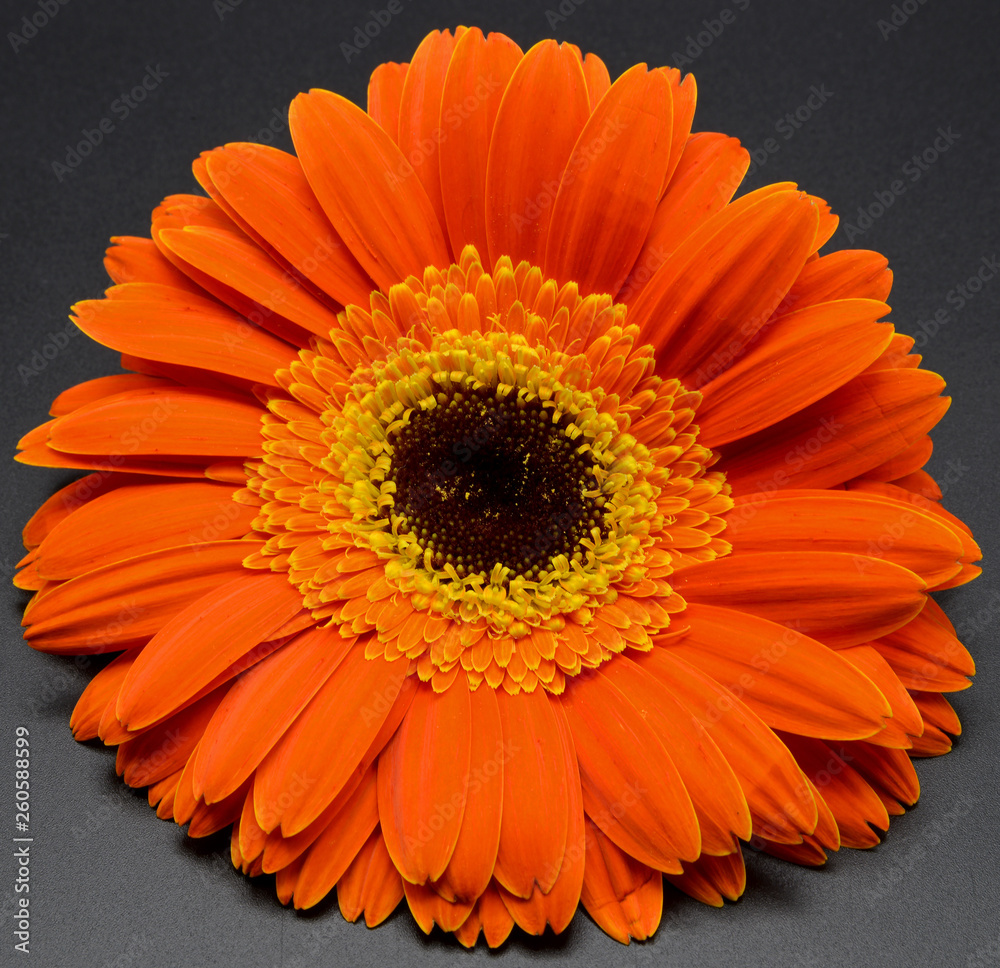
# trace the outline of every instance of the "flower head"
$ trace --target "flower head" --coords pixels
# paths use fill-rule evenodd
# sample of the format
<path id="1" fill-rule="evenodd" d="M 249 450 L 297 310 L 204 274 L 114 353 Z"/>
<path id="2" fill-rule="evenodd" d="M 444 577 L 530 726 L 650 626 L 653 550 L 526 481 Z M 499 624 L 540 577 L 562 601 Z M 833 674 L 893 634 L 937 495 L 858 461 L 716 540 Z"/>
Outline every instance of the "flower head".
<path id="1" fill-rule="evenodd" d="M 692 131 L 694 79 L 638 64 L 612 83 L 599 58 L 547 40 L 524 53 L 506 36 L 462 29 L 429 34 L 408 64 L 383 64 L 372 75 L 367 113 L 326 90 L 299 95 L 289 111 L 295 156 L 262 145 L 232 144 L 203 154 L 193 169 L 207 196 L 171 195 L 153 213 L 151 239 L 113 239 L 107 297 L 73 307 L 80 328 L 121 353 L 126 373 L 85 382 L 56 398 L 51 419 L 22 440 L 23 462 L 92 471 L 50 498 L 27 525 L 19 585 L 36 593 L 24 616 L 28 642 L 55 654 L 120 652 L 88 685 L 72 717 L 74 735 L 118 745 L 118 772 L 195 837 L 232 825 L 232 862 L 250 875 L 274 871 L 281 900 L 309 908 L 335 888 L 344 916 L 377 924 L 405 897 L 417 923 L 497 946 L 516 924 L 530 933 L 566 928 L 580 902 L 612 937 L 646 939 L 658 926 L 664 879 L 711 905 L 744 891 L 742 841 L 800 863 L 818 864 L 840 846 L 868 847 L 919 792 L 910 757 L 946 752 L 960 725 L 942 693 L 967 687 L 973 662 L 930 592 L 975 578 L 978 547 L 922 468 L 947 399 L 885 317 L 891 276 L 881 255 L 858 250 L 818 255 L 838 224 L 823 201 L 782 183 L 733 199 L 749 159 L 735 138 Z"/>

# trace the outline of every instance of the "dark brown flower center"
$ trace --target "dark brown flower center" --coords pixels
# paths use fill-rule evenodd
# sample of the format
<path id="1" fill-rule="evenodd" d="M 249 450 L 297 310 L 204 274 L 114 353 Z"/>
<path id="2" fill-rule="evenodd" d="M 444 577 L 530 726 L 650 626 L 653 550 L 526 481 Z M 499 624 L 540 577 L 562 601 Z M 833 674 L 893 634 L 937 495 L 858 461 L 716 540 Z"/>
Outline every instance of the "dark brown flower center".
<path id="1" fill-rule="evenodd" d="M 594 530 L 603 531 L 603 497 L 596 495 L 595 461 L 585 444 L 590 442 L 566 416 L 537 398 L 527 401 L 515 393 L 500 398 L 495 388 L 483 386 L 469 393 L 440 386 L 434 408 L 411 412 L 408 422 L 388 437 L 394 449 L 386 479 L 395 483 L 393 516 L 399 516 L 398 531 L 412 533 L 423 548 L 431 551 L 436 569 L 451 563 L 460 576 L 478 572 L 490 573 L 497 563 L 528 578 L 549 567 L 552 559 L 560 555 L 581 560 L 579 545 Z"/>

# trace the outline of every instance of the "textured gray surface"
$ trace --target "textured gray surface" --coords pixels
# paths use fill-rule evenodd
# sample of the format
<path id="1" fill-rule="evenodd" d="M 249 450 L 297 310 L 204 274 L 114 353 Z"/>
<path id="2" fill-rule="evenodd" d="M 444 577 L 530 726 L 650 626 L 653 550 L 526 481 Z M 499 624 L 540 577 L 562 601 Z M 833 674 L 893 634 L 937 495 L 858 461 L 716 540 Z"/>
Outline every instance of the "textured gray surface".
<path id="1" fill-rule="evenodd" d="M 842 852 L 822 871 L 806 871 L 764 856 L 750 856 L 746 898 L 717 912 L 669 890 L 661 930 L 649 944 L 624 948 L 606 938 L 583 914 L 560 939 L 515 937 L 497 954 L 469 953 L 439 934 L 425 939 L 402 908 L 377 932 L 343 922 L 333 903 L 306 917 L 284 910 L 274 899 L 272 882 L 252 883 L 230 869 L 223 838 L 194 845 L 115 778 L 111 751 L 73 743 L 66 721 L 92 670 L 29 650 L 19 638 L 21 596 L 6 583 L 20 552 L 19 529 L 40 501 L 71 475 L 1 463 L 4 678 L 1 735 L 9 748 L 15 724 L 29 727 L 32 741 L 32 956 L 13 952 L 9 924 L 12 866 L 0 865 L 0 963 L 57 966 L 274 966 L 475 963 L 569 963 L 690 966 L 986 966 L 1000 963 L 997 780 L 1000 598 L 995 572 L 942 598 L 979 661 L 978 684 L 955 700 L 967 731 L 950 756 L 918 764 L 924 797 L 874 852 Z M 864 234 L 839 232 L 832 246 L 877 248 L 894 267 L 893 321 L 913 334 L 940 309 L 949 315 L 924 348 L 926 365 L 947 377 L 956 402 L 936 433 L 932 470 L 950 477 L 947 505 L 973 525 L 987 555 L 996 561 L 997 317 L 1000 283 L 992 279 L 961 308 L 952 292 L 997 253 L 995 78 L 987 66 L 999 15 L 993 5 L 906 0 L 888 31 L 895 5 L 888 0 L 823 6 L 746 0 L 683 0 L 666 5 L 580 0 L 553 33 L 603 55 L 615 75 L 634 62 L 669 63 L 686 50 L 701 91 L 696 127 L 739 136 L 760 161 L 752 186 L 791 178 L 825 199 Z M 70 384 L 114 370 L 114 355 L 81 338 L 62 340 L 69 304 L 101 293 L 107 282 L 99 261 L 110 235 L 146 233 L 150 209 L 166 194 L 195 189 L 188 163 L 200 151 L 231 140 L 253 140 L 299 90 L 321 85 L 363 102 L 368 73 L 381 60 L 406 60 L 427 29 L 463 22 L 506 31 L 524 47 L 553 32 L 545 11 L 561 16 L 556 0 L 508 5 L 402 1 L 401 11 L 349 63 L 341 50 L 383 0 L 315 4 L 225 0 L 139 5 L 117 0 L 70 0 L 44 23 L 42 3 L 8 0 L 0 17 L 0 98 L 3 104 L 0 315 L 6 446 L 45 417 L 50 398 Z M 114 126 L 91 155 L 60 179 L 51 164 L 104 117 Z M 958 139 L 914 181 L 903 167 L 949 126 Z M 901 179 L 906 188 L 868 228 L 856 215 Z M 144 79 L 150 67 L 160 78 L 144 101 L 126 112 L 118 98 Z M 813 86 L 829 94 L 800 128 L 781 120 L 807 103 Z M 36 14 L 43 26 L 15 51 L 10 35 Z M 708 45 L 705 24 L 725 8 L 733 20 Z M 3 816 L 0 833 L 7 837 L 14 817 Z"/>

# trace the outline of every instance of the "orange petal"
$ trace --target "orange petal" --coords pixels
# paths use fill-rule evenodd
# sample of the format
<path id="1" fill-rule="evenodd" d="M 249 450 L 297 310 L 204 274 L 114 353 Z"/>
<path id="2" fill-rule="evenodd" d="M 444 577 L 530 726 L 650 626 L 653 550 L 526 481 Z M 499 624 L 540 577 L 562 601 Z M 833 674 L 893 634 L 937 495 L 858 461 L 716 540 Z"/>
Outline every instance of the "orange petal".
<path id="1" fill-rule="evenodd" d="M 670 652 L 699 668 L 738 694 L 769 726 L 827 738 L 852 739 L 870 736 L 883 728 L 883 719 L 892 715 L 885 697 L 865 675 L 834 651 L 796 631 L 731 608 L 691 603 L 684 615 L 689 631 L 683 636 L 665 643 Z"/>
<path id="2" fill-rule="evenodd" d="M 249 787 L 249 782 L 226 799 L 214 804 L 206 804 L 202 801 L 198 801 L 191 816 L 187 832 L 189 837 L 196 838 L 207 837 L 222 830 L 239 819 L 241 809 Z M 251 876 L 256 876 L 260 873 L 255 864 L 248 872 Z"/>
<path id="3" fill-rule="evenodd" d="M 25 547 L 31 549 L 36 548 L 58 524 L 88 502 L 119 487 L 130 484 L 155 482 L 156 478 L 152 477 L 146 479 L 133 475 L 107 473 L 103 474 L 92 474 L 74 481 L 57 491 L 41 505 L 25 526 L 22 535 Z"/>
<path id="4" fill-rule="evenodd" d="M 74 708 L 70 721 L 70 727 L 76 740 L 84 741 L 97 738 L 99 725 L 103 716 L 109 705 L 115 702 L 121 686 L 139 651 L 131 650 L 120 655 L 96 674 L 84 690 Z"/>
<path id="5" fill-rule="evenodd" d="M 275 872 L 296 861 L 314 844 L 320 835 L 352 800 L 362 784 L 371 780 L 370 763 L 356 769 L 340 791 L 316 818 L 301 831 L 289 837 L 284 836 L 279 826 L 266 834 L 257 822 L 256 803 L 250 804 L 250 812 L 253 816 L 251 826 L 256 828 L 263 843 L 261 858 L 261 869 L 266 873 Z M 267 823 L 272 822 L 265 816 Z"/>
<path id="6" fill-rule="evenodd" d="M 918 367 L 922 358 L 918 355 L 910 352 L 914 344 L 913 338 L 902 334 L 895 333 L 892 341 L 880 357 L 869 366 L 869 370 L 912 368 Z"/>
<path id="7" fill-rule="evenodd" d="M 952 750 L 952 739 L 945 732 L 928 723 L 922 735 L 914 739 L 912 747 L 906 752 L 912 757 L 930 757 L 944 755 Z"/>
<path id="8" fill-rule="evenodd" d="M 833 647 L 860 644 L 895 630 L 919 614 L 926 600 L 925 583 L 916 574 L 892 562 L 865 557 L 863 572 L 855 556 L 839 552 L 797 551 L 793 552 L 750 552 L 697 564 L 679 571 L 672 577 L 671 586 L 688 601 L 713 606 L 722 605 L 778 622 Z"/>
<path id="9" fill-rule="evenodd" d="M 204 479 L 207 475 L 206 461 L 191 457 L 177 457 L 172 455 L 162 460 L 141 457 L 135 458 L 125 457 L 119 452 L 101 455 L 81 455 L 64 453 L 45 444 L 38 444 L 27 447 L 15 456 L 16 461 L 29 465 L 56 468 L 68 468 L 100 472 L 102 477 L 118 472 L 122 474 L 192 479 Z"/>
<path id="10" fill-rule="evenodd" d="M 887 259 L 879 253 L 865 250 L 839 250 L 807 263 L 789 293 L 786 301 L 789 311 L 800 306 L 841 299 L 861 298 L 885 301 L 891 289 L 892 275 Z"/>
<path id="11" fill-rule="evenodd" d="M 713 364 L 713 354 L 734 340 L 745 344 L 767 321 L 793 283 L 805 261 L 815 233 L 818 212 L 807 197 L 796 191 L 751 192 L 706 221 L 665 262 L 630 308 L 629 321 L 640 326 L 640 342 L 653 342 L 657 349 L 657 370 L 679 378 L 687 385 L 698 386 L 705 382 L 704 371 Z"/>
<path id="12" fill-rule="evenodd" d="M 372 282 L 325 215 L 296 157 L 274 148 L 254 144 L 234 143 L 207 153 L 206 166 L 216 188 L 250 229 L 267 241 L 272 255 L 278 255 L 301 276 L 338 303 L 367 305 Z"/>
<path id="13" fill-rule="evenodd" d="M 468 684 L 465 676 L 458 676 L 445 692 L 437 693 L 428 683 L 421 683 L 406 717 L 378 758 L 378 796 L 380 821 L 388 852 L 404 880 L 421 885 L 442 875 L 453 855 L 462 825 L 469 777 L 472 719 Z"/>
<path id="14" fill-rule="evenodd" d="M 232 842 L 232 849 L 239 857 L 234 861 L 234 866 L 241 865 L 246 873 L 246 865 L 259 861 L 265 845 L 267 835 L 257 824 L 254 811 L 253 792 L 251 786 L 245 798 L 241 815 L 234 829 L 234 838 Z"/>
<path id="15" fill-rule="evenodd" d="M 884 793 L 905 804 L 914 804 L 920 795 L 919 781 L 911 760 L 906 751 L 876 746 L 864 741 L 837 744 L 835 748 L 839 756 L 861 774 L 877 793 Z"/>
<path id="16" fill-rule="evenodd" d="M 448 266 L 451 257 L 437 215 L 419 179 L 414 176 L 407 160 L 386 132 L 354 104 L 336 94 L 321 90 L 298 95 L 290 106 L 289 121 L 295 147 L 311 187 L 340 237 L 383 292 L 412 274 L 421 277 L 426 265 Z"/>
<path id="17" fill-rule="evenodd" d="M 892 709 L 892 717 L 885 730 L 868 738 L 868 743 L 886 747 L 904 748 L 910 745 L 910 736 L 919 736 L 923 729 L 923 723 L 919 712 L 908 692 L 882 656 L 871 645 L 861 645 L 838 650 L 839 654 L 866 675 L 886 698 Z"/>
<path id="18" fill-rule="evenodd" d="M 405 80 L 410 64 L 393 62 L 377 65 L 370 78 L 367 95 L 367 112 L 398 145 L 399 107 Z"/>
<path id="19" fill-rule="evenodd" d="M 63 416 L 90 403 L 115 394 L 131 390 L 154 388 L 165 389 L 176 384 L 163 378 L 134 373 L 125 373 L 89 380 L 68 389 L 59 394 L 52 403 L 49 411 L 52 416 Z"/>
<path id="20" fill-rule="evenodd" d="M 762 838 L 755 840 L 754 845 L 765 852 L 784 860 L 804 866 L 819 867 L 826 863 L 827 855 L 822 845 L 817 842 L 814 837 L 804 837 L 802 844 L 788 845 L 778 843 Z"/>
<path id="21" fill-rule="evenodd" d="M 96 341 L 117 350 L 155 360 L 209 369 L 274 386 L 278 385 L 274 375 L 276 370 L 286 367 L 295 356 L 294 350 L 284 342 L 252 325 L 243 318 L 212 300 L 196 297 L 175 289 L 146 283 L 133 283 L 108 291 L 112 298 L 80 302 L 73 307 L 77 325 Z"/>
<path id="22" fill-rule="evenodd" d="M 941 693 L 913 691 L 911 695 L 925 723 L 933 725 L 942 731 L 956 735 L 961 734 L 962 730 L 961 722 L 948 700 Z"/>
<path id="23" fill-rule="evenodd" d="M 509 255 L 516 266 L 523 258 L 536 265 L 541 262 L 553 206 L 563 171 L 590 112 L 587 85 L 579 56 L 567 45 L 560 46 L 553 40 L 544 40 L 532 47 L 518 64 L 509 81 L 493 127 L 486 173 L 486 221 L 490 260 L 493 265 L 501 255 Z"/>
<path id="24" fill-rule="evenodd" d="M 220 227 L 210 222 L 192 221 L 170 214 L 157 217 L 153 214 L 152 235 L 164 255 L 201 287 L 203 291 L 242 318 L 244 327 L 249 326 L 271 334 L 295 349 L 307 347 L 313 334 L 275 310 L 272 291 L 288 302 L 287 290 L 299 284 L 286 267 L 282 266 L 265 252 L 260 244 L 249 239 L 235 226 Z M 211 253 L 213 248 L 231 247 L 232 258 L 251 265 L 260 272 L 258 278 L 245 266 L 227 266 Z M 128 296 L 119 297 L 117 289 L 109 290 L 109 298 L 132 298 Z M 231 246 L 220 243 L 213 245 L 213 238 L 231 241 Z M 221 278 L 200 268 L 199 263 L 220 274 Z M 257 302 L 247 291 L 260 295 L 264 302 Z M 177 253 L 182 249 L 191 259 L 186 259 Z M 193 233 L 203 233 L 200 238 Z"/>
<path id="25" fill-rule="evenodd" d="M 469 925 L 476 933 L 470 937 L 471 930 L 457 930 L 456 934 L 461 942 L 468 947 L 473 944 L 481 928 L 485 939 L 490 948 L 496 948 L 505 942 L 514 926 L 514 921 L 500 897 L 499 892 L 495 885 L 491 885 L 480 898 L 474 910 L 462 927 Z"/>
<path id="26" fill-rule="evenodd" d="M 447 899 L 474 900 L 484 892 L 493 874 L 500 837 L 504 764 L 509 757 L 504 742 L 498 704 L 494 690 L 483 686 L 470 693 L 471 724 L 470 768 L 466 803 L 460 831 L 453 855 L 443 876 L 433 886 L 435 891 Z"/>
<path id="27" fill-rule="evenodd" d="M 724 906 L 724 899 L 735 901 L 742 895 L 746 884 L 746 875 L 742 851 L 738 845 L 734 844 L 734 849 L 729 854 L 721 856 L 703 855 L 695 862 L 684 865 L 683 875 L 665 875 L 667 880 L 676 887 L 703 903 L 718 907 Z"/>
<path id="28" fill-rule="evenodd" d="M 258 509 L 233 502 L 234 489 L 230 486 L 208 482 L 189 481 L 184 483 L 157 483 L 130 485 L 116 488 L 83 505 L 56 525 L 39 547 L 39 574 L 54 579 L 71 578 L 100 566 L 150 552 L 186 544 L 194 547 L 207 541 L 242 537 L 249 532 Z"/>
<path id="29" fill-rule="evenodd" d="M 552 926 L 554 932 L 559 933 L 569 925 L 579 904 L 583 882 L 586 857 L 586 833 L 580 775 L 573 749 L 573 743 L 569 725 L 560 707 L 553 704 L 557 726 L 565 748 L 570 754 L 567 758 L 570 774 L 567 789 L 567 829 L 566 848 L 555 883 L 548 892 L 543 892 L 537 882 L 528 898 L 522 898 L 507 891 L 502 886 L 498 887 L 501 898 L 517 925 L 529 934 L 542 935 L 547 924 Z"/>
<path id="30" fill-rule="evenodd" d="M 223 689 L 218 689 L 139 735 L 120 744 L 116 760 L 116 770 L 130 787 L 148 786 L 170 776 L 184 768 L 202 736 L 207 725 L 225 694 Z"/>
<path id="31" fill-rule="evenodd" d="M 337 325 L 336 315 L 306 290 L 283 268 L 241 233 L 200 226 L 188 226 L 182 229 L 163 229 L 157 235 L 158 240 L 184 261 L 246 298 L 230 304 L 253 324 L 266 325 L 271 317 L 276 314 L 313 334 L 326 338 L 331 328 Z"/>
<path id="32" fill-rule="evenodd" d="M 234 391 L 250 395 L 255 384 L 251 381 L 238 377 L 189 366 L 165 363 L 134 355 L 121 353 L 121 365 L 123 369 L 137 373 L 156 377 L 170 381 L 170 385 L 181 385 L 230 392 Z M 109 290 L 109 292 L 117 292 L 120 290 Z"/>
<path id="33" fill-rule="evenodd" d="M 162 254 L 151 239 L 127 236 L 111 238 L 113 244 L 107 251 L 104 262 L 105 267 L 113 282 L 117 284 L 137 282 L 155 283 L 183 290 L 194 295 L 203 296 L 203 291 L 187 276 L 168 261 Z"/>
<path id="34" fill-rule="evenodd" d="M 564 170 L 552 211 L 542 266 L 545 274 L 561 282 L 576 281 L 581 293 L 617 293 L 635 261 L 652 220 L 669 161 L 672 114 L 671 88 L 660 71 L 647 72 L 643 65 L 635 65 L 614 83 L 582 129 Z"/>
<path id="35" fill-rule="evenodd" d="M 246 573 L 242 563 L 246 556 L 262 546 L 258 542 L 220 541 L 195 547 L 185 546 L 155 552 L 105 566 L 63 583 L 31 602 L 25 611 L 25 637 L 34 648 L 63 654 L 117 651 L 152 635 L 180 610 L 203 595 Z"/>
<path id="36" fill-rule="evenodd" d="M 687 386 L 701 390 L 704 399 L 698 409 L 699 443 L 713 448 L 766 428 L 808 406 L 849 381 L 876 359 L 892 338 L 892 325 L 876 321 L 889 310 L 883 302 L 855 299 L 816 304 L 783 316 L 741 347 L 731 341 L 717 360 L 703 369 L 702 378 Z M 713 378 L 716 368 L 725 370 Z"/>
<path id="37" fill-rule="evenodd" d="M 284 574 L 248 574 L 213 591 L 210 600 L 200 599 L 174 617 L 153 637 L 129 672 L 118 699 L 117 716 L 126 728 L 134 730 L 158 721 L 180 706 L 231 664 L 259 643 L 272 638 L 282 624 L 302 609 L 301 596 Z"/>
<path id="38" fill-rule="evenodd" d="M 422 931 L 429 934 L 435 925 L 448 932 L 455 931 L 469 917 L 475 902 L 471 901 L 448 901 L 427 886 L 414 884 L 404 879 L 403 884 L 404 893 L 413 918 Z"/>
<path id="39" fill-rule="evenodd" d="M 378 822 L 377 796 L 374 769 L 371 769 L 358 789 L 309 849 L 295 887 L 294 902 L 296 909 L 306 909 L 315 905 L 327 895 L 361 851 Z"/>
<path id="40" fill-rule="evenodd" d="M 905 687 L 921 691 L 945 692 L 966 689 L 972 684 L 969 677 L 975 674 L 975 664 L 968 651 L 954 634 L 932 619 L 932 610 L 926 608 L 923 612 L 903 627 L 872 642 L 873 647 L 885 658 Z"/>
<path id="41" fill-rule="evenodd" d="M 504 764 L 502 816 L 495 877 L 510 892 L 526 899 L 537 883 L 544 893 L 552 889 L 563 861 L 569 821 L 567 807 L 572 771 L 569 760 L 572 751 L 566 748 L 551 697 L 541 689 L 512 696 L 502 689 L 496 692 L 502 728 L 504 750 L 508 758 Z"/>
<path id="42" fill-rule="evenodd" d="M 602 671 L 628 698 L 650 725 L 670 754 L 682 778 L 698 817 L 704 854 L 730 854 L 734 838 L 749 839 L 751 831 L 749 810 L 738 781 L 729 764 L 704 728 L 658 679 L 623 655 L 602 666 Z"/>
<path id="43" fill-rule="evenodd" d="M 445 214 L 442 198 L 442 183 L 439 165 L 440 142 L 445 134 L 441 126 L 442 98 L 446 75 L 455 45 L 465 31 L 465 27 L 457 27 L 454 38 L 450 30 L 432 31 L 425 36 L 415 51 L 406 74 L 400 100 L 398 134 L 395 140 L 409 167 L 406 172 L 399 172 L 400 177 L 414 173 L 423 185 L 441 226 L 445 226 Z"/>
<path id="44" fill-rule="evenodd" d="M 886 498 L 915 506 L 922 512 L 933 516 L 942 520 L 962 542 L 963 548 L 962 560 L 963 564 L 979 560 L 982 555 L 979 547 L 972 537 L 968 526 L 934 500 L 891 483 L 868 481 L 862 479 L 850 482 L 845 486 L 850 492 L 860 492 Z"/>
<path id="45" fill-rule="evenodd" d="M 368 927 L 374 927 L 384 921 L 404 897 L 403 882 L 390 857 L 380 830 L 376 829 L 337 883 L 337 897 L 342 916 L 349 921 L 354 921 L 363 913 Z"/>
<path id="46" fill-rule="evenodd" d="M 440 123 L 443 137 L 440 146 L 440 179 L 443 192 L 443 209 L 452 251 L 459 254 L 467 243 L 474 244 L 483 259 L 488 253 L 485 194 L 487 162 L 491 137 L 498 110 L 509 80 L 522 55 L 521 49 L 505 35 L 492 32 L 485 40 L 479 28 L 471 28 L 457 41 L 449 66 L 440 103 Z"/>
<path id="47" fill-rule="evenodd" d="M 586 821 L 586 861 L 581 899 L 589 914 L 608 935 L 624 944 L 628 944 L 631 938 L 646 940 L 656 931 L 662 915 L 663 879 L 660 872 L 634 859 L 615 845 L 588 817 Z"/>
<path id="48" fill-rule="evenodd" d="M 931 457 L 933 449 L 933 443 L 928 434 L 917 440 L 907 448 L 894 455 L 882 464 L 867 471 L 864 476 L 869 480 L 887 482 L 902 478 L 921 469 Z"/>
<path id="49" fill-rule="evenodd" d="M 587 85 L 590 109 L 592 112 L 611 86 L 611 81 L 607 66 L 601 58 L 592 53 L 588 53 L 582 60 L 583 70 Z"/>
<path id="50" fill-rule="evenodd" d="M 406 671 L 406 662 L 389 663 L 380 657 L 366 659 L 363 642 L 355 645 L 258 767 L 255 785 L 255 806 L 259 822 L 267 819 L 270 830 L 279 823 L 285 836 L 292 836 L 308 826 L 334 798 L 354 771 L 389 715 Z"/>
<path id="51" fill-rule="evenodd" d="M 958 561 L 963 556 L 963 540 L 944 521 L 908 503 L 858 491 L 787 490 L 745 495 L 737 499 L 731 512 L 726 515 L 727 527 L 725 535 L 737 553 L 782 549 L 787 552 L 826 551 L 854 554 L 859 579 L 868 574 L 870 562 L 883 558 L 916 573 L 931 586 L 954 575 L 959 569 Z"/>
<path id="52" fill-rule="evenodd" d="M 236 679 L 205 732 L 204 740 L 199 747 L 193 783 L 208 803 L 221 799 L 234 790 L 251 774 L 313 696 L 323 685 L 346 653 L 350 643 L 328 628 L 315 628 L 302 633 L 282 648 Z M 253 720 L 253 731 L 246 730 L 246 723 Z"/>
<path id="53" fill-rule="evenodd" d="M 656 869 L 680 872 L 680 860 L 693 860 L 700 853 L 701 839 L 697 817 L 682 779 L 665 747 L 643 716 L 600 669 L 594 675 L 573 677 L 560 699 L 571 727 L 581 771 L 585 811 L 610 839 L 636 859 Z"/>
<path id="54" fill-rule="evenodd" d="M 725 472 L 735 494 L 779 488 L 827 488 L 859 476 L 910 445 L 925 434 L 937 423 L 948 407 L 949 400 L 939 396 L 944 384 L 938 375 L 919 370 L 893 370 L 861 374 L 831 394 L 770 428 L 727 446 L 717 467 Z"/>
<path id="55" fill-rule="evenodd" d="M 673 105 L 672 132 L 669 163 L 660 194 L 665 193 L 679 164 L 684 149 L 691 136 L 691 131 L 697 100 L 697 88 L 695 77 L 690 74 L 683 77 L 679 69 L 670 67 L 661 67 L 657 69 L 665 75 L 671 88 Z"/>
<path id="56" fill-rule="evenodd" d="M 107 455 L 135 454 L 140 455 L 202 455 L 246 457 L 261 455 L 260 405 L 240 395 L 183 387 L 165 390 L 151 389 L 126 391 L 90 404 L 54 421 L 49 433 L 51 448 L 72 454 Z"/>
<path id="57" fill-rule="evenodd" d="M 851 847 L 870 847 L 880 842 L 879 836 L 871 829 L 871 824 L 884 831 L 888 829 L 889 819 L 883 803 L 864 779 L 836 750 L 822 740 L 784 734 L 784 739 L 805 773 L 817 787 L 836 819 L 843 845 Z"/>
<path id="58" fill-rule="evenodd" d="M 815 830 L 817 822 L 817 807 L 800 770 L 787 749 L 754 711 L 729 690 L 667 648 L 655 648 L 636 657 L 636 662 L 666 685 L 700 722 L 726 757 L 740 782 L 752 814 L 755 832 L 766 831 L 768 836 L 790 843 L 800 843 L 803 834 Z"/>
<path id="59" fill-rule="evenodd" d="M 749 155 L 736 138 L 714 133 L 700 133 L 691 136 L 684 147 L 665 192 L 659 202 L 632 270 L 616 300 L 632 304 L 656 271 L 662 267 L 667 259 L 696 228 L 729 203 L 750 163 Z"/>

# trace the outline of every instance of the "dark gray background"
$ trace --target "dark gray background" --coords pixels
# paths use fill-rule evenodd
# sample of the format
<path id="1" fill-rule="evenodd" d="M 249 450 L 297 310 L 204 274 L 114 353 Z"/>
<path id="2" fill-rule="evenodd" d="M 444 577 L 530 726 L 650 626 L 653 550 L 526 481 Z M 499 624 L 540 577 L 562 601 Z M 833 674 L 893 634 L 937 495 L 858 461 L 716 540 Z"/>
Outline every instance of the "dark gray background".
<path id="1" fill-rule="evenodd" d="M 817 5 L 754 0 L 684 0 L 663 5 L 587 0 L 553 28 L 545 16 L 558 0 L 510 4 L 403 1 L 402 11 L 349 63 L 340 49 L 385 1 L 280 4 L 256 0 L 146 4 L 69 0 L 16 52 L 8 35 L 54 0 L 4 0 L 0 17 L 0 95 L 5 113 L 0 155 L 4 195 L 0 214 L 5 450 L 45 417 L 51 397 L 74 382 L 115 371 L 115 355 L 79 337 L 38 367 L 74 300 L 98 296 L 107 284 L 100 261 L 111 234 L 147 234 L 149 210 L 166 194 L 196 189 L 188 164 L 200 151 L 231 140 L 253 140 L 298 91 L 321 85 L 364 103 L 368 74 L 381 61 L 407 59 L 428 29 L 464 23 L 507 32 L 526 48 L 546 35 L 571 40 L 605 57 L 613 76 L 635 62 L 670 63 L 690 45 L 700 93 L 695 130 L 725 130 L 758 152 L 774 140 L 751 184 L 789 179 L 826 198 L 848 223 L 900 178 L 902 167 L 950 125 L 956 141 L 852 246 L 882 250 L 894 268 L 893 319 L 904 333 L 946 308 L 949 320 L 925 346 L 926 365 L 946 376 L 956 402 L 936 432 L 932 471 L 953 476 L 946 504 L 973 526 L 988 556 L 996 549 L 996 320 L 1000 283 L 992 279 L 958 311 L 948 295 L 997 253 L 996 78 L 988 67 L 999 18 L 994 4 L 907 0 L 895 16 L 900 28 L 884 36 L 892 0 Z M 403 907 L 377 932 L 343 922 L 334 902 L 305 917 L 278 905 L 270 878 L 252 883 L 229 867 L 227 837 L 193 844 L 114 778 L 114 752 L 73 742 L 66 723 L 92 668 L 32 652 L 19 638 L 19 616 L 27 597 L 6 584 L 20 553 L 19 530 L 38 504 L 72 475 L 0 462 L 3 499 L 4 677 L 0 748 L 11 750 L 14 725 L 28 726 L 32 744 L 32 956 L 16 958 L 8 928 L 13 864 L 0 864 L 0 963 L 54 966 L 209 965 L 272 966 L 476 963 L 572 963 L 692 966 L 956 965 L 972 968 L 1000 963 L 997 884 L 997 716 L 1000 675 L 995 646 L 1000 604 L 995 572 L 943 598 L 979 661 L 978 684 L 955 700 L 967 731 L 951 755 L 918 764 L 923 799 L 873 852 L 844 851 L 818 872 L 751 854 L 746 897 L 718 912 L 668 889 L 662 926 L 653 942 L 627 949 L 606 938 L 582 912 L 563 937 L 534 940 L 518 934 L 496 955 L 481 947 L 469 956 L 439 932 L 425 939 Z M 51 167 L 87 129 L 110 115 L 116 130 L 61 182 Z M 113 116 L 112 103 L 144 77 L 149 65 L 167 75 L 124 121 Z M 787 140 L 776 125 L 806 102 L 813 85 L 833 95 Z M 696 36 L 725 8 L 737 16 L 707 47 Z M 14 818 L 0 816 L 0 833 L 7 837 Z M 831 246 L 849 246 L 843 226 Z"/>

